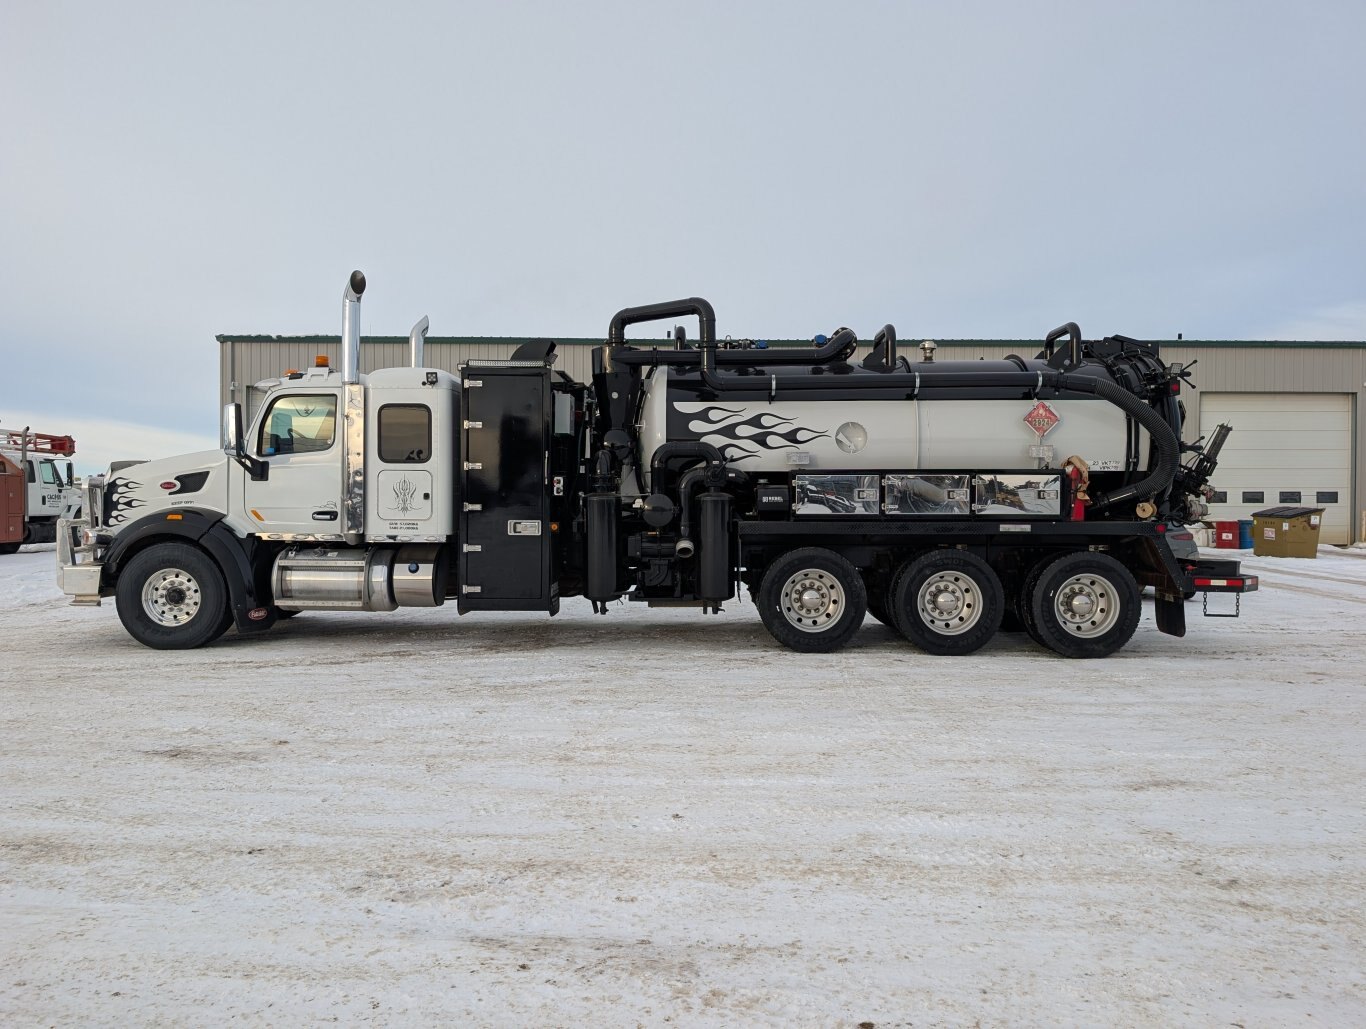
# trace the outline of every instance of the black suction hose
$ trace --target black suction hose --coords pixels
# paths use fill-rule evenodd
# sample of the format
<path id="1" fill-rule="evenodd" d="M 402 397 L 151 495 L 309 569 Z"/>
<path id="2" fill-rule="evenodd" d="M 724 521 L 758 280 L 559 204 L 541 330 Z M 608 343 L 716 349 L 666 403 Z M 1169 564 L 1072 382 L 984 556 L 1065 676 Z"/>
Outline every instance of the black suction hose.
<path id="1" fill-rule="evenodd" d="M 1098 512 L 1130 499 L 1148 499 L 1170 488 L 1179 466 L 1180 444 L 1174 430 L 1158 412 L 1128 391 L 1111 382 L 1070 375 L 1060 375 L 1061 387 L 1076 392 L 1091 392 L 1126 411 L 1148 430 L 1158 451 L 1155 467 L 1144 479 L 1093 499 L 1089 509 Z M 1075 383 L 1079 379 L 1088 384 L 1089 389 Z"/>

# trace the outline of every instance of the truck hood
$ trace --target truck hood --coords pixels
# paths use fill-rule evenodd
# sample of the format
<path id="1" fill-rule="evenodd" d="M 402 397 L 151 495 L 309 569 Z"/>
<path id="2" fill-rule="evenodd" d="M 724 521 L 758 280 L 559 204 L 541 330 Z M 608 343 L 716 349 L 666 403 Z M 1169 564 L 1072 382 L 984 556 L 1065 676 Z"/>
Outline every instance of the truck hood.
<path id="1" fill-rule="evenodd" d="M 226 514 L 228 474 L 228 459 L 222 451 L 206 451 L 132 465 L 110 474 L 105 485 L 103 523 L 113 532 L 146 515 L 178 507 L 189 507 Z"/>

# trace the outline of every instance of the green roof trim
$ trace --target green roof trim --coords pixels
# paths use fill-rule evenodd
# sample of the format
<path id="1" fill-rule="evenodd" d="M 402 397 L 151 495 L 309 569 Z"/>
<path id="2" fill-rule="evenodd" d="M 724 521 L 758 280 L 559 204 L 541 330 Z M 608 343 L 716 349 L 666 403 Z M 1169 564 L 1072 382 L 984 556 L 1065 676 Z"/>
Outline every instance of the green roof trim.
<path id="1" fill-rule="evenodd" d="M 1155 340 L 1162 347 L 1275 349 L 1366 349 L 1366 341 L 1187 340 Z M 341 345 L 340 335 L 246 335 L 220 334 L 215 337 L 219 343 L 259 343 Z M 1036 352 L 1044 347 L 1042 340 L 962 339 L 933 339 L 939 347 L 1007 347 Z M 425 345 L 519 345 L 533 339 L 541 339 L 553 337 L 448 337 L 428 336 Z M 408 344 L 408 336 L 363 336 L 361 344 Z M 560 346 L 601 346 L 606 342 L 599 338 L 555 338 Z M 812 340 L 771 339 L 767 341 L 771 348 L 813 347 Z M 670 342 L 660 339 L 648 340 L 627 340 L 630 344 L 640 347 L 659 346 L 668 347 Z M 897 346 L 903 351 L 915 348 L 924 337 L 913 336 L 900 339 Z M 872 340 L 862 340 L 861 344 L 871 344 Z"/>

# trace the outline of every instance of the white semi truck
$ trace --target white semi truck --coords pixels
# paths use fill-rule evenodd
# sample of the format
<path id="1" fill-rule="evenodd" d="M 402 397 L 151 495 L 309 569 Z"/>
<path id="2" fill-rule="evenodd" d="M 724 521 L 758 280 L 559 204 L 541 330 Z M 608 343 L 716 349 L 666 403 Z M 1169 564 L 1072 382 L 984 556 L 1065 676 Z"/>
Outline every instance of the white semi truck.
<path id="1" fill-rule="evenodd" d="M 19 430 L 0 428 L 0 555 L 15 553 L 24 544 L 54 542 L 59 518 L 75 518 L 80 513 L 82 494 L 76 486 L 72 459 L 75 453 L 75 440 L 69 436 L 35 432 L 26 427 Z"/>
<path id="2" fill-rule="evenodd" d="M 240 405 L 225 409 L 223 450 L 143 463 L 89 482 L 84 517 L 63 522 L 59 536 L 58 581 L 78 605 L 113 597 L 129 634 L 150 647 L 183 648 L 208 644 L 234 624 L 241 634 L 267 630 L 278 618 L 304 610 L 390 611 L 406 606 L 557 613 L 561 597 L 586 596 L 602 614 L 614 600 L 715 611 L 745 589 L 773 637 L 795 651 L 831 651 L 846 643 L 870 613 L 931 654 L 971 654 L 1002 628 L 1023 632 L 1064 657 L 1100 657 L 1123 647 L 1138 626 L 1141 587 L 1153 587 L 1157 628 L 1176 637 L 1185 633 L 1185 601 L 1202 592 L 1248 593 L 1259 585 L 1233 561 L 1202 560 L 1185 525 L 1201 517 L 1225 426 L 1208 445 L 1181 443 L 1183 367 L 1163 364 L 1156 344 L 1117 336 L 1086 342 L 1072 323 L 1048 334 L 1038 356 L 974 362 L 938 362 L 928 342 L 914 362 L 899 353 L 891 325 L 878 332 L 870 355 L 855 361 L 856 337 L 846 328 L 801 350 L 717 340 L 712 306 L 699 298 L 622 310 L 612 318 L 589 384 L 553 371 L 554 341 L 532 341 L 503 361 L 467 361 L 455 375 L 423 364 L 426 318 L 413 329 L 411 365 L 360 375 L 358 319 L 365 278 L 356 271 L 344 290 L 342 368 L 319 365 L 270 381 L 254 423 L 244 429 Z M 636 323 L 697 317 L 696 344 L 679 327 L 667 346 L 631 346 L 625 330 Z"/>

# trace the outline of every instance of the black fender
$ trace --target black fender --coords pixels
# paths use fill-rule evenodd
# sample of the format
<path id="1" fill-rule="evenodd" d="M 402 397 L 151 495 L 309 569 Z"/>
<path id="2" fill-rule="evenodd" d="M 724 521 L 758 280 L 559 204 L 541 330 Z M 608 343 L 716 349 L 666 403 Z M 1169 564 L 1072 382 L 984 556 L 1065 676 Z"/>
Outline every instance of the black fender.
<path id="1" fill-rule="evenodd" d="M 276 619 L 265 577 L 257 574 L 257 540 L 239 538 L 223 523 L 224 513 L 186 507 L 144 515 L 120 529 L 104 558 L 103 583 L 112 588 L 122 564 L 142 547 L 142 542 L 162 538 L 182 540 L 198 545 L 210 555 L 223 573 L 229 592 L 229 600 L 235 624 L 239 632 L 256 632 L 272 627 Z"/>

